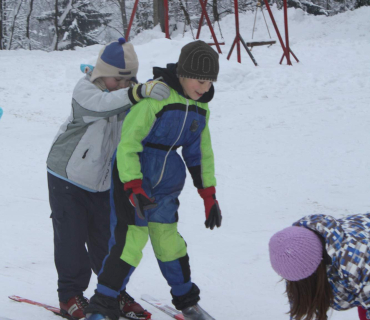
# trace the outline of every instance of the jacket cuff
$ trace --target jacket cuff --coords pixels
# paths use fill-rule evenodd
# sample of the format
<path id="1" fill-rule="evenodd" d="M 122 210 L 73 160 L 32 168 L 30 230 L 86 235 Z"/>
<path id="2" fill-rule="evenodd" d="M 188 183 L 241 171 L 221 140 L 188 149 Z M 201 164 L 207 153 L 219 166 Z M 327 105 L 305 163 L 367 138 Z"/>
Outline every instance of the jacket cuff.
<path id="1" fill-rule="evenodd" d="M 212 196 L 214 196 L 216 192 L 215 187 L 211 186 L 213 187 L 209 187 L 204 189 L 198 189 L 198 192 L 200 196 L 204 199 L 210 197 L 216 198 Z"/>
<path id="2" fill-rule="evenodd" d="M 142 180 L 140 179 L 137 179 L 124 183 L 124 189 L 125 191 L 129 189 L 138 188 L 140 188 L 142 185 Z"/>
<path id="3" fill-rule="evenodd" d="M 136 84 L 136 85 L 128 90 L 128 96 L 130 100 L 133 105 L 137 103 L 142 99 L 144 98 L 141 93 L 141 90 L 143 85 L 141 84 Z"/>

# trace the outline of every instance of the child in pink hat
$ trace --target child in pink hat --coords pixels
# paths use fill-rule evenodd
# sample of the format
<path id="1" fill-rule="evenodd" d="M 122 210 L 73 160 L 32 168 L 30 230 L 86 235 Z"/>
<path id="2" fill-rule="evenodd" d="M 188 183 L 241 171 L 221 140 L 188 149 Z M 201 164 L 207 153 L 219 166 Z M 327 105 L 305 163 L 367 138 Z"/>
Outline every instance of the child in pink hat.
<path id="1" fill-rule="evenodd" d="M 353 215 L 340 219 L 325 215 L 313 215 L 304 217 L 291 226 L 278 232 L 271 237 L 269 244 L 270 259 L 272 267 L 280 276 L 286 280 L 286 291 L 290 304 L 290 312 L 291 319 L 301 320 L 328 320 L 327 312 L 331 308 L 340 311 L 357 307 L 360 320 L 370 319 L 370 287 L 369 283 L 370 273 L 370 213 L 359 215 Z"/>

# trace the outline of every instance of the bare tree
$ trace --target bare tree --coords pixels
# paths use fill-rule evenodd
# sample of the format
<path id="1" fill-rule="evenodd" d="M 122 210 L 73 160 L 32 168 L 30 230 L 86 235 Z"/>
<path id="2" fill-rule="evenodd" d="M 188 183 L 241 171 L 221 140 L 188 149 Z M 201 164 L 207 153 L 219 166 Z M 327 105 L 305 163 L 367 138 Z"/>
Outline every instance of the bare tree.
<path id="1" fill-rule="evenodd" d="M 164 5 L 164 1 L 162 0 L 153 0 L 153 25 L 155 26 L 159 23 L 161 27 L 162 32 L 165 32 L 165 21 L 164 14 L 165 10 Z"/>
<path id="2" fill-rule="evenodd" d="M 123 34 L 126 34 L 128 26 L 126 10 L 126 1 L 124 0 L 114 0 L 117 1 L 120 9 L 121 18 L 122 20 L 123 30 Z"/>
<path id="3" fill-rule="evenodd" d="M 156 26 L 159 22 L 159 21 L 158 4 L 159 0 L 153 0 L 153 25 Z"/>
<path id="4" fill-rule="evenodd" d="M 26 37 L 28 40 L 28 47 L 30 51 L 31 49 L 31 45 L 30 28 L 30 22 L 33 9 L 34 0 L 30 0 L 30 7 L 29 12 L 27 16 L 26 33 Z"/>
<path id="5" fill-rule="evenodd" d="M 214 19 L 214 23 L 219 22 L 220 18 L 220 16 L 218 10 L 218 0 L 213 0 L 212 7 L 213 15 Z"/>
<path id="6" fill-rule="evenodd" d="M 119 15 L 121 19 L 122 25 L 121 24 L 122 30 L 117 30 L 117 26 L 113 27 L 114 26 L 109 25 L 109 27 L 114 29 L 120 33 L 122 35 L 126 34 L 128 25 L 127 11 L 126 8 L 126 0 L 110 0 L 106 3 L 111 4 L 112 4 L 119 9 Z"/>
<path id="7" fill-rule="evenodd" d="M 55 32 L 53 42 L 51 46 L 51 49 L 54 50 L 58 50 L 59 33 L 59 29 L 62 25 L 68 14 L 72 9 L 72 6 L 73 0 L 69 0 L 65 9 L 64 10 L 62 15 L 58 18 L 59 11 L 58 10 L 58 0 L 55 0 L 55 16 L 54 20 L 55 26 Z"/>
<path id="8" fill-rule="evenodd" d="M 16 5 L 14 9 L 14 15 L 13 15 L 11 24 L 10 29 L 9 38 L 6 49 L 9 50 L 11 49 L 13 38 L 14 33 L 15 29 L 15 25 L 17 20 L 18 15 L 20 11 L 23 0 L 19 0 Z"/>
<path id="9" fill-rule="evenodd" d="M 1 50 L 5 49 L 5 32 L 6 34 L 5 25 L 6 15 L 5 10 L 6 4 L 6 0 L 0 0 L 0 50 Z"/>
<path id="10" fill-rule="evenodd" d="M 54 32 L 55 32 L 52 45 L 52 50 L 58 50 L 58 44 L 59 32 L 58 23 L 59 9 L 59 5 L 58 0 L 55 0 L 55 7 L 54 24 Z"/>

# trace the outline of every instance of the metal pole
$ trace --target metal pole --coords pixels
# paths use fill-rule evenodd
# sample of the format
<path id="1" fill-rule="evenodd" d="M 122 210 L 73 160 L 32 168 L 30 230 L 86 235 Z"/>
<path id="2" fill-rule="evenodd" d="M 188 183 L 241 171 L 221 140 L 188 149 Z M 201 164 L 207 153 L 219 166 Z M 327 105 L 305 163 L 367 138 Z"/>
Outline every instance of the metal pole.
<path id="1" fill-rule="evenodd" d="M 287 0 L 284 0 L 284 23 L 285 27 L 286 49 L 286 55 L 287 63 L 288 65 L 292 65 L 290 58 L 290 50 L 289 43 L 288 26 L 288 22 L 287 5 Z"/>
<path id="2" fill-rule="evenodd" d="M 206 19 L 211 32 L 212 36 L 214 40 L 214 42 L 217 48 L 218 53 L 222 53 L 220 46 L 218 42 L 212 26 L 212 24 L 208 16 L 204 2 L 201 0 L 198 1 L 200 2 L 202 9 L 203 13 Z M 164 0 L 166 1 L 168 0 Z"/>
<path id="3" fill-rule="evenodd" d="M 268 0 L 264 0 L 265 6 L 266 4 L 266 9 L 267 9 L 274 27 L 280 43 L 284 53 L 286 56 L 286 48 L 284 44 L 283 40 L 281 36 L 275 20 L 268 2 Z"/>
<path id="4" fill-rule="evenodd" d="M 227 57 L 228 61 L 230 57 L 235 46 L 237 39 L 237 37 L 235 37 L 235 38 L 232 45 Z"/>
<path id="5" fill-rule="evenodd" d="M 241 62 L 240 42 L 242 42 L 242 44 L 250 57 L 255 66 L 259 66 L 258 65 L 251 52 L 248 48 L 246 44 L 240 34 L 239 29 L 239 24 L 238 5 L 238 1 L 234 0 L 235 12 L 235 18 L 236 32 L 236 36 L 227 57 L 228 61 L 230 57 L 235 46 L 236 43 L 237 47 L 237 59 L 240 64 Z"/>
<path id="6" fill-rule="evenodd" d="M 255 66 L 259 66 L 258 65 L 251 52 L 248 48 L 242 37 L 239 35 L 240 40 L 242 43 L 242 44 L 247 52 L 251 59 L 255 65 Z"/>
<path id="7" fill-rule="evenodd" d="M 240 44 L 240 39 L 239 34 L 240 36 L 239 27 L 239 23 L 238 6 L 238 0 L 234 0 L 235 19 L 236 29 L 236 35 L 237 53 L 237 59 L 240 64 L 241 62 Z"/>
<path id="8" fill-rule="evenodd" d="M 298 58 L 297 58 L 291 49 L 292 48 L 289 48 L 290 52 L 293 56 L 297 62 L 299 62 Z"/>
<path id="9" fill-rule="evenodd" d="M 199 39 L 200 34 L 203 22 L 204 16 L 203 10 L 199 21 L 199 25 L 196 37 L 196 39 Z M 209 0 L 205 0 L 205 5 L 207 5 L 207 1 Z"/>
<path id="10" fill-rule="evenodd" d="M 164 11 L 165 18 L 164 16 L 165 22 L 165 28 L 166 38 L 169 39 L 170 39 L 169 30 L 169 15 L 168 0 L 164 0 L 165 12 Z"/>
<path id="11" fill-rule="evenodd" d="M 129 39 L 129 36 L 130 32 L 133 22 L 134 17 L 137 9 L 138 1 L 140 0 L 135 0 L 135 1 L 132 13 L 130 19 L 129 23 L 125 37 L 126 41 L 130 40 Z"/>

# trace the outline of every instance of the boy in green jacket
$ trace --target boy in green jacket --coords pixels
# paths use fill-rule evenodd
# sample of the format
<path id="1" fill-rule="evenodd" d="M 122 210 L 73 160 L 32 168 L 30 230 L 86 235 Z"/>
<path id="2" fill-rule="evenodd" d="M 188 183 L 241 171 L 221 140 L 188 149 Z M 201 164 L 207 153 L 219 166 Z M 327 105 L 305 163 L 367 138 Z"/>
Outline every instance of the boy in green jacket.
<path id="1" fill-rule="evenodd" d="M 131 275 L 142 259 L 142 250 L 150 237 L 153 248 L 161 270 L 171 288 L 172 300 L 176 308 L 182 311 L 186 320 L 203 320 L 214 319 L 198 305 L 200 290 L 191 280 L 189 260 L 185 241 L 177 231 L 179 196 L 184 186 L 186 174 L 184 160 L 193 179 L 194 184 L 204 201 L 206 218 L 205 225 L 212 230 L 216 226 L 221 227 L 221 213 L 215 194 L 214 158 L 208 125 L 210 113 L 208 103 L 213 98 L 214 90 L 212 82 L 216 81 L 219 69 L 218 55 L 212 48 L 202 41 L 195 41 L 183 47 L 177 64 L 168 64 L 166 68 L 154 68 L 154 79 L 164 81 L 172 89 L 169 98 L 158 102 L 153 99 L 145 99 L 129 112 L 123 124 L 121 139 L 113 162 L 111 196 L 111 216 L 115 217 L 111 226 L 110 253 L 106 258 L 98 278 L 98 287 L 86 310 L 88 320 L 108 319 L 117 320 L 119 313 L 115 302 L 119 292 L 125 288 Z M 184 162 L 176 150 L 181 146 Z"/>

